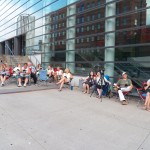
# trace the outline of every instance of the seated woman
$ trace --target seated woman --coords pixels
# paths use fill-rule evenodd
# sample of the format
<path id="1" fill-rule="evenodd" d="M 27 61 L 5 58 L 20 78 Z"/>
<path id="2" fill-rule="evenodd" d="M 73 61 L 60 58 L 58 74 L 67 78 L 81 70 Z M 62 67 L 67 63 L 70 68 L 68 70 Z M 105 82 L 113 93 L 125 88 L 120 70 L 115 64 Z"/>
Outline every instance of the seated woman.
<path id="1" fill-rule="evenodd" d="M 20 73 L 21 68 L 21 64 L 17 64 L 17 65 L 13 70 L 14 73 L 13 74 L 14 77 L 18 78 L 18 77 Z"/>
<path id="2" fill-rule="evenodd" d="M 24 65 L 19 72 L 18 81 L 18 87 L 21 87 L 22 86 L 21 82 L 22 82 L 23 79 L 24 81 L 24 87 L 26 87 L 26 85 L 28 82 L 30 73 L 30 69 L 28 68 L 28 64 L 26 63 L 24 63 Z"/>
<path id="3" fill-rule="evenodd" d="M 89 75 L 85 80 L 83 83 L 83 85 L 84 95 L 86 93 L 90 94 L 90 86 L 91 88 L 94 83 L 94 74 L 92 70 L 89 74 Z"/>
<path id="4" fill-rule="evenodd" d="M 58 65 L 56 72 L 54 73 L 54 77 L 55 81 L 57 81 L 61 79 L 63 74 L 63 69 L 62 71 Z"/>
<path id="5" fill-rule="evenodd" d="M 48 66 L 47 70 L 47 74 L 49 78 L 53 76 L 54 72 L 54 70 L 52 66 L 50 66 L 52 65 Z"/>
<path id="6" fill-rule="evenodd" d="M 142 96 L 145 96 L 146 98 L 144 105 L 144 109 L 148 111 L 150 111 L 150 80 L 148 80 L 147 83 L 144 83 L 143 89 L 146 94 Z"/>
<path id="7" fill-rule="evenodd" d="M 55 84 L 59 85 L 60 83 L 59 91 L 61 91 L 64 84 L 65 83 L 66 83 L 70 82 L 73 77 L 72 74 L 71 74 L 69 69 L 67 67 L 64 72 L 60 81 Z"/>
<path id="8" fill-rule="evenodd" d="M 43 69 L 42 68 L 41 64 L 38 64 L 36 68 L 36 75 L 38 76 L 39 75 L 39 71 Z"/>
<path id="9" fill-rule="evenodd" d="M 10 75 L 9 70 L 9 66 L 8 68 L 7 64 L 2 64 L 0 67 L 0 74 L 1 86 L 4 86 L 4 83 L 6 80 Z"/>

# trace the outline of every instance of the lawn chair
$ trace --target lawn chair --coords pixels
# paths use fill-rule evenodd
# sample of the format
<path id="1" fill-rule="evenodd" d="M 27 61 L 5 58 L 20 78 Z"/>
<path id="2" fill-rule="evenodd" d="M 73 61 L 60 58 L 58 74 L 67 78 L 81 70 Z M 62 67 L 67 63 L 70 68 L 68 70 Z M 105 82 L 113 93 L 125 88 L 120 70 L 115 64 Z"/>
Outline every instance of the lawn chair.
<path id="1" fill-rule="evenodd" d="M 5 85 L 7 85 L 11 83 L 11 82 L 15 82 L 15 79 L 13 75 L 13 68 L 11 66 L 9 69 L 9 74 L 8 72 L 9 76 L 7 76 L 5 83 Z"/>
<path id="2" fill-rule="evenodd" d="M 137 106 L 138 107 L 140 103 L 144 103 L 146 98 L 146 94 L 147 93 L 143 92 L 143 88 L 136 88 L 137 94 L 138 92 L 139 100 Z"/>
<path id="3" fill-rule="evenodd" d="M 38 80 L 38 86 L 42 85 L 42 83 L 45 83 L 46 87 L 48 82 L 47 70 L 41 70 L 39 71 Z"/>

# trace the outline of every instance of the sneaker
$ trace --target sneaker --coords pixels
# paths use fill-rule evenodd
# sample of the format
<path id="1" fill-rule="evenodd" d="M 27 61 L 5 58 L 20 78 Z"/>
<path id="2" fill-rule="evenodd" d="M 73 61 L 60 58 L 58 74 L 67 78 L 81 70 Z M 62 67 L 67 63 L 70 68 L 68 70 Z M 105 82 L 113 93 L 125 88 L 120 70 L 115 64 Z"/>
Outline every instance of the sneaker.
<path id="1" fill-rule="evenodd" d="M 24 87 L 26 87 L 26 84 L 24 84 Z"/>
<path id="2" fill-rule="evenodd" d="M 21 87 L 23 85 L 18 85 L 18 87 Z"/>
<path id="3" fill-rule="evenodd" d="M 123 100 L 122 103 L 122 105 L 127 105 L 127 101 L 125 100 Z"/>
<path id="4" fill-rule="evenodd" d="M 2 83 L 1 85 L 3 88 L 4 84 L 4 83 Z"/>

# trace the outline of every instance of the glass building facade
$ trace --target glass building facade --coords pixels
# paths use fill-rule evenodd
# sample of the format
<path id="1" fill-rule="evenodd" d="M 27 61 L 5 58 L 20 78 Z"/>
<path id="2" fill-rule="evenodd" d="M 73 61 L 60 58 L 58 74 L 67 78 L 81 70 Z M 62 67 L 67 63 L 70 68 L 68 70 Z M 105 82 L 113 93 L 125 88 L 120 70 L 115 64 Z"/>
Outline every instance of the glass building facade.
<path id="1" fill-rule="evenodd" d="M 150 78 L 150 0 L 74 0 L 33 0 L 35 1 L 27 0 L 1 0 L 0 3 L 1 8 L 0 13 L 0 55 L 9 55 L 11 49 L 11 54 L 18 55 L 26 55 L 30 56 L 39 54 L 41 58 L 41 64 L 45 67 L 51 64 L 55 66 L 69 67 L 74 74 L 86 74 L 92 69 L 100 69 L 105 68 L 105 73 L 113 77 L 122 71 L 127 71 L 130 77 L 134 78 L 137 83 L 140 80 Z"/>

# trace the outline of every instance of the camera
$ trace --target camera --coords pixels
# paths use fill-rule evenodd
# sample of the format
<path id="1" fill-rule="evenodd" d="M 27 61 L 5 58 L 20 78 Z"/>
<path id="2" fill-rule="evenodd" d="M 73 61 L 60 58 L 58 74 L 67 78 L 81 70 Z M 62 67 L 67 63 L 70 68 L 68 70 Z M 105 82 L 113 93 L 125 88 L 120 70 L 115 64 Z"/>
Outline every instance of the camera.
<path id="1" fill-rule="evenodd" d="M 103 77 L 104 75 L 104 73 L 105 69 L 101 69 L 100 72 Z"/>

